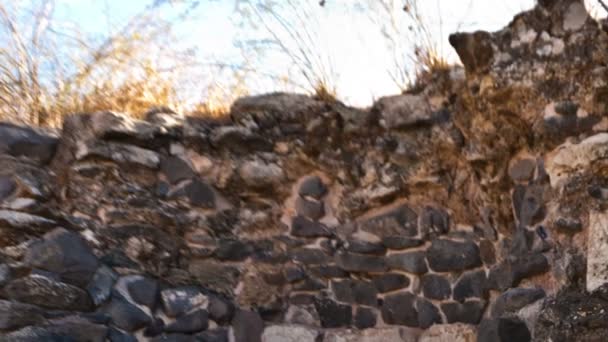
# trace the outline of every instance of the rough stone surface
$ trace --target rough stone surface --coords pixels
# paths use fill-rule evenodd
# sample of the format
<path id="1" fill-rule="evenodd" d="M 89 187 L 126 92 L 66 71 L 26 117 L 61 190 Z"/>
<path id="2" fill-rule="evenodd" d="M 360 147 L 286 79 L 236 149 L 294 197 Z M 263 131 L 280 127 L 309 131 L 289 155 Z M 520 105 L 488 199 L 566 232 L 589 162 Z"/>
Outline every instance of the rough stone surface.
<path id="1" fill-rule="evenodd" d="M 540 341 L 605 341 L 607 320 L 604 223 L 608 200 L 608 73 L 608 21 L 590 18 L 581 0 L 541 0 L 497 32 L 459 32 L 448 39 L 463 64 L 425 70 L 405 93 L 381 98 L 369 108 L 357 108 L 316 96 L 282 93 L 251 96 L 237 100 L 225 118 L 189 117 L 163 107 L 153 108 L 138 119 L 109 111 L 64 116 L 61 133 L 0 123 L 0 298 L 0 330 L 9 340 L 214 341 L 260 341 L 265 327 L 303 327 L 320 332 L 315 341 L 415 341 L 419 339 L 466 340 L 484 318 L 482 335 L 492 340 L 525 340 L 532 337 Z"/>
<path id="2" fill-rule="evenodd" d="M 437 324 L 432 326 L 424 332 L 423 332 L 418 341 L 421 342 L 477 342 L 477 334 L 476 330 L 473 326 L 460 323 L 455 324 Z"/>
<path id="3" fill-rule="evenodd" d="M 290 342 L 316 342 L 316 339 L 319 334 L 316 330 L 301 326 L 291 325 L 276 325 L 272 326 L 265 327 L 262 337 L 262 342 L 283 342 L 281 341 Z"/>
<path id="4" fill-rule="evenodd" d="M 434 240 L 428 250 L 427 255 L 428 262 L 431 269 L 439 272 L 456 271 L 460 271 L 479 266 L 481 266 L 481 260 L 478 246 L 471 241 L 465 242 L 460 242 L 440 239 L 442 240 Z"/>
<path id="5" fill-rule="evenodd" d="M 385 296 L 381 311 L 384 322 L 388 324 L 392 324 L 405 325 L 411 327 L 419 327 L 418 312 L 414 306 L 416 298 L 413 294 L 409 293 L 399 293 Z"/>

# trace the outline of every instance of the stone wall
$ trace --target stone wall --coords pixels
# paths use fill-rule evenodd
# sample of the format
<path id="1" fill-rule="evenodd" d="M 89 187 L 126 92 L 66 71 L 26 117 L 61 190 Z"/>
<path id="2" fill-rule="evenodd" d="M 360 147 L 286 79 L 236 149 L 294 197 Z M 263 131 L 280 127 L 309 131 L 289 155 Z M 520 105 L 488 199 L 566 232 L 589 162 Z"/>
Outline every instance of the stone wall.
<path id="1" fill-rule="evenodd" d="M 606 115 L 608 111 L 608 26 L 591 20 L 579 1 L 542 1 L 533 10 L 520 14 L 501 32 L 456 33 L 449 38 L 465 66 L 426 74 L 409 93 L 381 98 L 369 109 L 359 109 L 302 95 L 278 93 L 238 99 L 226 120 L 185 117 L 166 108 L 153 109 L 140 121 L 109 111 L 68 116 L 60 133 L 0 123 L 0 331 L 7 340 L 152 341 L 488 341 L 567 340 L 573 336 L 590 340 L 604 333 L 594 328 L 604 317 L 604 284 L 608 278 L 605 257 L 605 207 L 608 199 Z"/>

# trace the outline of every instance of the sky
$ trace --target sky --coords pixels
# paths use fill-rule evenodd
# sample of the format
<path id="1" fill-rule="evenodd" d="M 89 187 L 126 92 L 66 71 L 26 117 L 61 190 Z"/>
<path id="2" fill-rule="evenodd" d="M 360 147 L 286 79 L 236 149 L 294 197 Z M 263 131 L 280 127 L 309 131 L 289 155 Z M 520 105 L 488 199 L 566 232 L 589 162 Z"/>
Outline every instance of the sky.
<path id="1" fill-rule="evenodd" d="M 387 72 L 394 58 L 379 33 L 379 26 L 370 21 L 367 14 L 352 7 L 353 0 L 326 0 L 325 7 L 314 6 L 311 13 L 314 17 L 304 20 L 313 20 L 315 47 L 324 50 L 333 71 L 332 81 L 341 100 L 351 105 L 368 106 L 376 97 L 398 93 L 399 88 Z M 240 64 L 243 58 L 240 42 L 263 38 L 265 33 L 239 27 L 239 17 L 235 10 L 235 0 L 201 0 L 193 17 L 186 22 L 176 23 L 174 28 L 180 44 L 196 46 L 198 59 Z M 493 31 L 498 30 L 508 24 L 515 14 L 533 7 L 534 0 L 424 0 L 419 2 L 434 41 L 444 57 L 454 64 L 459 60 L 447 40 L 451 32 L 480 30 Z M 56 16 L 73 19 L 84 31 L 102 34 L 109 28 L 122 22 L 145 7 L 152 0 L 60 0 Z M 277 53 L 268 53 L 258 58 L 252 67 L 259 71 L 281 75 L 293 72 L 293 62 Z M 282 89 L 274 80 L 252 84 L 252 92 L 263 92 Z M 172 15 L 172 6 L 166 8 L 167 16 Z M 304 2 L 319 2 L 316 0 L 298 0 Z M 293 13 L 286 13 L 285 17 L 292 18 Z M 273 0 L 279 4 L 287 0 Z"/>

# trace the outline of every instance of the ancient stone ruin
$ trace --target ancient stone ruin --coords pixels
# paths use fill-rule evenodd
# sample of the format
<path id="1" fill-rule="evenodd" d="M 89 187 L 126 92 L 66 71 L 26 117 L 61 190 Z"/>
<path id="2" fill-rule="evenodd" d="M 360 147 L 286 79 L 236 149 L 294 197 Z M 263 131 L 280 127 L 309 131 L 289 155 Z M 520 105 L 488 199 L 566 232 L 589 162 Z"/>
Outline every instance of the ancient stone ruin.
<path id="1" fill-rule="evenodd" d="M 0 124 L 0 332 L 2 341 L 172 341 L 237 342 L 524 341 L 604 341 L 608 333 L 608 51 L 608 23 L 591 20 L 581 2 L 574 0 L 543 0 L 533 9 L 519 15 L 501 32 L 456 33 L 449 38 L 465 66 L 431 72 L 406 94 L 380 98 L 371 109 L 359 109 L 302 95 L 277 93 L 240 99 L 232 106 L 229 120 L 184 117 L 166 108 L 151 109 L 141 121 L 109 111 L 68 116 L 60 133 L 6 124 Z"/>

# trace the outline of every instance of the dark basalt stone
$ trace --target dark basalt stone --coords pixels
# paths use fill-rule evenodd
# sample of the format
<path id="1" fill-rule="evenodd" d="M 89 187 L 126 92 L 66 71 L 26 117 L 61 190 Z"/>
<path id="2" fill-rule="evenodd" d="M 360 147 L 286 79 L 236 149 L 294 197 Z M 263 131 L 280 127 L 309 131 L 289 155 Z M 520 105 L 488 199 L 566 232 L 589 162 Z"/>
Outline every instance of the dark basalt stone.
<path id="1" fill-rule="evenodd" d="M 354 253 L 369 254 L 382 255 L 386 253 L 386 249 L 381 243 L 377 243 L 365 241 L 355 240 L 348 240 L 347 243 L 346 250 Z"/>
<path id="2" fill-rule="evenodd" d="M 434 274 L 426 274 L 420 278 L 421 287 L 424 295 L 427 298 L 441 300 L 449 298 L 451 295 L 451 287 L 449 281 L 444 277 L 440 275 Z"/>
<path id="3" fill-rule="evenodd" d="M 5 176 L 0 176 L 0 201 L 1 201 L 13 194 L 17 186 L 15 182 L 12 178 Z"/>
<path id="4" fill-rule="evenodd" d="M 162 334 L 165 328 L 165 324 L 163 320 L 159 318 L 156 318 L 152 320 L 152 321 L 144 330 L 143 332 L 144 336 L 149 337 L 154 337 Z"/>
<path id="5" fill-rule="evenodd" d="M 310 277 L 307 277 L 302 281 L 298 283 L 293 285 L 293 290 L 298 291 L 318 291 L 327 288 L 326 281 L 323 280 Z"/>
<path id="6" fill-rule="evenodd" d="M 503 313 L 516 312 L 522 308 L 545 297 L 545 291 L 541 288 L 512 288 L 501 294 L 496 300 L 492 309 L 492 317 L 500 317 Z"/>
<path id="7" fill-rule="evenodd" d="M 424 244 L 424 240 L 414 238 L 397 236 L 389 236 L 382 238 L 382 242 L 386 247 L 390 249 L 399 250 L 411 248 L 420 246 Z"/>
<path id="8" fill-rule="evenodd" d="M 209 185 L 203 182 L 198 179 L 194 179 L 187 185 L 184 188 L 185 193 L 189 200 L 191 204 L 195 206 L 199 206 L 205 208 L 215 208 L 215 194 L 213 188 Z"/>
<path id="9" fill-rule="evenodd" d="M 323 252 L 322 250 L 310 248 L 301 248 L 292 252 L 292 256 L 293 260 L 307 265 L 312 264 L 324 264 L 328 263 L 330 259 L 328 255 Z"/>
<path id="10" fill-rule="evenodd" d="M 486 298 L 488 294 L 488 288 L 486 275 L 484 269 L 479 271 L 465 273 L 457 282 L 454 287 L 454 299 L 462 303 L 465 299 L 473 297 L 480 298 Z"/>
<path id="11" fill-rule="evenodd" d="M 315 298 L 314 303 L 315 308 L 318 314 L 323 328 L 337 328 L 350 326 L 352 322 L 352 310 L 350 305 L 339 304 L 328 298 Z"/>
<path id="12" fill-rule="evenodd" d="M 208 329 L 209 324 L 208 319 L 208 311 L 200 309 L 190 313 L 184 315 L 179 317 L 173 322 L 169 324 L 165 327 L 164 331 L 170 333 L 193 333 Z"/>
<path id="13" fill-rule="evenodd" d="M 308 219 L 302 216 L 297 216 L 292 220 L 292 224 L 291 231 L 292 235 L 298 237 L 310 238 L 317 237 L 329 237 L 332 235 L 328 228 L 323 224 Z"/>
<path id="14" fill-rule="evenodd" d="M 90 296 L 92 300 L 94 305 L 97 306 L 104 302 L 109 298 L 111 294 L 112 288 L 114 284 L 118 278 L 118 274 L 108 267 L 103 264 L 96 272 L 88 285 L 86 289 Z"/>
<path id="15" fill-rule="evenodd" d="M 427 251 L 427 258 L 430 268 L 435 271 L 440 272 L 460 271 L 476 267 L 481 266 L 481 260 L 478 246 L 472 241 L 461 242 L 439 239 L 441 240 L 434 240 Z"/>
<path id="16" fill-rule="evenodd" d="M 379 292 L 382 293 L 393 291 L 399 289 L 408 287 L 410 283 L 410 279 L 406 276 L 402 274 L 392 273 L 385 274 L 373 277 L 373 282 Z"/>
<path id="17" fill-rule="evenodd" d="M 46 270 L 58 274 L 64 282 L 84 288 L 89 282 L 97 270 L 98 265 L 98 261 L 91 249 L 80 235 L 66 230 L 62 228 L 58 228 L 44 235 L 43 239 L 35 242 L 28 248 L 24 259 L 25 263 L 31 267 Z"/>
<path id="18" fill-rule="evenodd" d="M 388 265 L 391 269 L 407 271 L 408 272 L 418 274 L 425 274 L 428 270 L 425 259 L 426 253 L 422 251 L 417 251 L 415 252 L 402 253 L 396 254 L 392 254 L 387 257 L 386 261 Z"/>
<path id="19" fill-rule="evenodd" d="M 327 187 L 323 183 L 321 179 L 317 176 L 309 176 L 301 182 L 299 192 L 298 192 L 300 196 L 304 197 L 308 196 L 314 198 L 318 200 L 322 198 L 327 192 Z"/>
<path id="20" fill-rule="evenodd" d="M 464 303 L 449 302 L 441 304 L 441 308 L 446 318 L 448 323 L 455 323 L 459 322 L 469 324 L 478 324 L 482 317 L 484 311 L 485 305 L 485 301 L 468 301 Z"/>
<path id="21" fill-rule="evenodd" d="M 218 329 L 211 330 L 203 332 L 200 333 L 195 335 L 197 342 L 229 342 L 228 331 L 225 329 L 218 328 Z"/>
<path id="22" fill-rule="evenodd" d="M 84 311 L 89 311 L 92 307 L 92 303 L 87 292 L 79 288 L 69 284 L 56 281 L 52 279 L 38 275 L 33 275 L 14 280 L 7 284 L 2 290 L 3 295 L 7 298 L 21 302 L 36 305 L 50 309 Z"/>
<path id="23" fill-rule="evenodd" d="M 4 300 L 0 300 L 0 331 L 13 330 L 26 326 L 39 324 L 44 322 L 43 310 L 36 306 L 32 305 Z"/>
<path id="24" fill-rule="evenodd" d="M 360 329 L 364 329 L 371 328 L 375 326 L 377 322 L 376 315 L 373 309 L 359 306 L 356 310 L 354 320 L 354 324 L 356 328 Z"/>
<path id="25" fill-rule="evenodd" d="M 83 341 L 92 342 L 105 342 L 108 334 L 108 328 L 102 325 L 89 323 L 85 320 L 69 320 L 54 322 L 40 326 L 29 326 L 13 332 L 2 335 L 2 341 L 14 341 L 35 342 L 39 341 L 62 342 Z"/>
<path id="26" fill-rule="evenodd" d="M 108 338 L 110 342 L 137 342 L 137 339 L 132 335 L 121 331 L 121 330 L 115 328 L 109 327 L 108 332 L 107 338 Z"/>
<path id="27" fill-rule="evenodd" d="M 384 258 L 383 257 L 368 255 L 363 255 L 351 253 L 337 253 L 335 259 L 338 266 L 346 271 L 353 272 L 383 272 L 388 270 L 388 267 Z"/>
<path id="28" fill-rule="evenodd" d="M 436 238 L 447 233 L 449 229 L 450 222 L 448 213 L 444 210 L 431 207 L 428 206 L 423 209 L 421 216 L 420 223 L 420 229 L 423 239 L 429 239 Z"/>
<path id="29" fill-rule="evenodd" d="M 189 312 L 198 306 L 200 301 L 200 297 L 203 295 L 197 287 L 189 286 L 168 289 L 161 291 L 161 300 L 164 312 L 171 317 L 177 317 Z"/>
<path id="30" fill-rule="evenodd" d="M 442 324 L 442 319 L 440 313 L 436 306 L 429 301 L 422 298 L 417 298 L 416 303 L 416 308 L 418 312 L 418 318 L 419 326 L 423 329 L 427 328 L 434 324 Z"/>
<path id="31" fill-rule="evenodd" d="M 168 157 L 161 158 L 160 165 L 161 172 L 165 175 L 171 184 L 175 184 L 182 180 L 189 179 L 195 176 L 194 172 L 191 168 L 186 161 L 179 157 L 175 156 L 170 156 Z"/>
<path id="32" fill-rule="evenodd" d="M 317 266 L 312 266 L 308 267 L 308 271 L 314 275 L 324 278 L 347 278 L 350 274 L 337 266 L 333 265 L 319 265 Z"/>
<path id="33" fill-rule="evenodd" d="M 131 332 L 138 330 L 148 325 L 152 320 L 152 318 L 139 308 L 123 299 L 118 297 L 114 297 L 108 306 L 104 311 L 110 316 L 112 325 L 126 331 Z"/>
<path id="34" fill-rule="evenodd" d="M 147 277 L 138 277 L 129 282 L 127 286 L 132 299 L 137 303 L 146 306 L 152 310 L 154 310 L 159 299 L 159 286 L 158 282 L 154 279 Z"/>
<path id="35" fill-rule="evenodd" d="M 517 318 L 511 317 L 503 317 L 505 318 L 493 319 L 489 319 L 482 321 L 478 328 L 477 337 L 478 342 L 508 342 L 512 341 L 523 342 L 527 342 L 531 341 L 531 335 L 529 330 L 524 322 Z"/>
<path id="36" fill-rule="evenodd" d="M 411 237 L 418 234 L 418 216 L 412 209 L 404 205 L 402 205 L 384 213 L 366 220 L 360 223 L 361 229 L 377 236 L 383 239 L 387 237 L 402 236 Z"/>
<path id="37" fill-rule="evenodd" d="M 419 327 L 418 312 L 414 305 L 416 300 L 416 296 L 410 293 L 397 293 L 385 297 L 383 302 L 381 311 L 384 322 L 388 324 L 405 325 L 411 327 Z"/>
<path id="38" fill-rule="evenodd" d="M 264 322 L 258 313 L 253 311 L 237 310 L 232 321 L 232 325 L 234 337 L 234 342 L 262 342 L 261 338 L 264 328 Z"/>
<path id="39" fill-rule="evenodd" d="M 343 302 L 360 304 L 370 306 L 377 306 L 377 295 L 378 293 L 376 288 L 372 283 L 363 281 L 351 280 L 344 280 L 342 281 L 332 281 L 332 288 L 337 300 Z"/>
<path id="40" fill-rule="evenodd" d="M 219 260 L 226 261 L 242 261 L 248 258 L 254 251 L 253 246 L 245 241 L 236 239 L 221 239 L 218 244 L 218 247 L 214 253 L 214 257 Z"/>
<path id="41" fill-rule="evenodd" d="M 295 207 L 296 211 L 298 214 L 313 220 L 317 220 L 321 218 L 325 215 L 324 205 L 322 201 L 313 200 L 309 200 L 299 196 L 296 200 Z"/>
<path id="42" fill-rule="evenodd" d="M 213 320 L 219 324 L 225 324 L 231 321 L 233 317 L 235 310 L 235 306 L 228 300 L 218 296 L 209 296 L 209 304 L 207 309 L 209 313 L 209 317 Z"/>
<path id="43" fill-rule="evenodd" d="M 520 257 L 510 257 L 505 260 L 491 269 L 488 278 L 488 285 L 491 289 L 495 289 L 503 291 L 511 287 L 515 287 L 524 279 L 536 275 L 544 273 L 549 270 L 549 264 L 546 258 L 543 254 L 537 253 L 522 256 Z"/>
<path id="44" fill-rule="evenodd" d="M 527 226 L 532 225 L 543 219 L 545 215 L 545 209 L 543 200 L 544 186 L 540 185 L 531 185 L 526 187 L 518 186 L 515 187 L 512 197 L 513 205 L 517 218 L 521 226 Z"/>
<path id="45" fill-rule="evenodd" d="M 31 128 L 19 126 L 7 123 L 0 123 L 0 155 L 5 153 L 17 157 L 25 157 L 35 161 L 40 164 L 46 164 L 53 158 L 58 142 L 58 138 L 45 133 L 41 131 L 37 131 Z"/>

